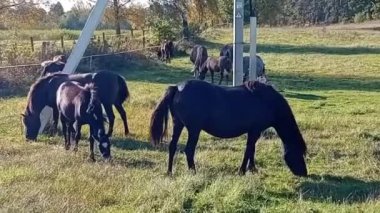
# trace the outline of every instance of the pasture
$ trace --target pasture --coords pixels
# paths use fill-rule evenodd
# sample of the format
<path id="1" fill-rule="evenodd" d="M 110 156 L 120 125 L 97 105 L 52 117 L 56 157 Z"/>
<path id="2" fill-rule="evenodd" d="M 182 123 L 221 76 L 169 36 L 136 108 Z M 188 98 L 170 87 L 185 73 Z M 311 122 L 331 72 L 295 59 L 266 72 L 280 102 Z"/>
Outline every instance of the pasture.
<path id="1" fill-rule="evenodd" d="M 185 154 L 176 152 L 173 177 L 166 176 L 168 152 L 167 145 L 155 149 L 149 144 L 148 131 L 151 113 L 167 86 L 192 77 L 190 71 L 192 67 L 187 56 L 174 58 L 171 64 L 144 64 L 123 68 L 119 72 L 125 76 L 132 97 L 124 105 L 128 115 L 131 134 L 125 139 L 120 117 L 116 113 L 115 129 L 112 144 L 113 163 L 103 163 L 97 149 L 96 163 L 91 163 L 88 159 L 89 152 L 87 139 L 81 140 L 78 153 L 64 150 L 62 137 L 41 136 L 36 143 L 26 143 L 21 132 L 20 114 L 26 105 L 25 93 L 0 98 L 0 211 L 71 212 L 260 212 L 377 212 L 380 208 L 380 31 L 309 28 L 305 29 L 283 28 L 260 28 L 258 32 L 258 51 L 266 64 L 269 79 L 279 88 L 290 103 L 308 147 L 307 161 L 310 177 L 298 178 L 292 175 L 282 159 L 282 145 L 276 134 L 268 134 L 257 142 L 256 157 L 258 173 L 248 173 L 244 176 L 237 175 L 244 151 L 246 136 L 227 140 L 222 140 L 202 133 L 197 148 L 195 158 L 198 174 L 188 173 Z M 231 42 L 231 31 L 227 29 L 213 29 L 203 33 L 201 42 L 209 49 L 209 55 L 217 56 L 222 45 Z M 179 150 L 183 149 L 187 134 L 185 130 L 180 140 Z"/>

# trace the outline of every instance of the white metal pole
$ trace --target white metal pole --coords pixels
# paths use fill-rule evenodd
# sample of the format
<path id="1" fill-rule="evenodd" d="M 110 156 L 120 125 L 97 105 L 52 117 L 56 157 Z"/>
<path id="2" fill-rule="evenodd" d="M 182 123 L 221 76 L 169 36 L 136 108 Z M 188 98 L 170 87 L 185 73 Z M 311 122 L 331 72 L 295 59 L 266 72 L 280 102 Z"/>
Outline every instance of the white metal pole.
<path id="1" fill-rule="evenodd" d="M 92 37 L 94 32 L 100 21 L 103 16 L 106 7 L 108 2 L 107 0 L 98 0 L 92 10 L 81 33 L 77 42 L 72 51 L 62 72 L 70 74 L 75 71 Z M 52 120 L 52 109 L 49 107 L 45 107 L 41 112 L 40 116 L 41 122 L 41 126 L 39 132 L 40 134 L 44 130 L 47 123 Z"/>
<path id="2" fill-rule="evenodd" d="M 256 48 L 257 22 L 257 18 L 255 17 L 250 17 L 250 53 L 249 80 L 256 80 L 257 78 L 257 65 L 256 52 Z"/>
<path id="3" fill-rule="evenodd" d="M 233 47 L 233 86 L 241 85 L 243 82 L 243 34 L 244 6 L 244 0 L 234 0 L 234 31 L 233 36 L 234 34 Z"/>

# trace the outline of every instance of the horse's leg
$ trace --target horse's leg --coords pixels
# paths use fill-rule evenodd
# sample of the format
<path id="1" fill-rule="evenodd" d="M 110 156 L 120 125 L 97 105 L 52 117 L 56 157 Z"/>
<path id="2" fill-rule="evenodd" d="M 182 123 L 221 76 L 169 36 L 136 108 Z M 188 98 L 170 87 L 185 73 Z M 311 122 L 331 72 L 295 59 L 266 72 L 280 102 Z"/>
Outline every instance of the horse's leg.
<path id="1" fill-rule="evenodd" d="M 174 125 L 173 126 L 173 130 L 172 139 L 169 146 L 169 152 L 168 171 L 167 170 L 168 175 L 171 175 L 172 173 L 172 168 L 174 156 L 177 148 L 177 145 L 179 138 L 184 126 L 179 120 L 174 117 L 173 116 L 173 121 Z"/>
<path id="2" fill-rule="evenodd" d="M 89 138 L 90 146 L 90 156 L 89 156 L 92 161 L 95 162 L 94 151 L 94 136 L 95 132 L 94 128 L 90 126 L 90 134 Z"/>
<path id="3" fill-rule="evenodd" d="M 243 160 L 239 172 L 240 175 L 244 175 L 246 171 L 248 162 L 250 159 L 250 165 L 249 169 L 252 170 L 255 168 L 254 158 L 255 150 L 255 146 L 256 142 L 260 136 L 260 132 L 254 131 L 252 131 L 248 133 L 248 137 L 247 141 L 246 148 Z"/>
<path id="4" fill-rule="evenodd" d="M 55 106 L 51 109 L 53 109 L 53 135 L 57 134 L 58 132 L 58 126 L 59 112 L 57 106 Z"/>
<path id="5" fill-rule="evenodd" d="M 115 117 L 112 107 L 112 105 L 105 105 L 103 104 L 105 110 L 108 118 L 109 119 L 109 123 L 108 136 L 110 137 L 112 136 L 114 123 Z"/>
<path id="6" fill-rule="evenodd" d="M 78 122 L 75 122 L 75 145 L 73 151 L 75 151 L 75 153 L 78 149 L 78 144 L 81 137 L 81 128 L 82 124 L 81 126 L 80 122 L 76 121 Z"/>
<path id="7" fill-rule="evenodd" d="M 61 117 L 61 121 L 63 134 L 65 141 L 64 146 L 65 144 L 65 149 L 68 150 L 69 148 L 69 146 L 70 142 L 69 144 L 68 131 L 67 124 L 65 119 L 63 115 L 61 113 L 60 119 Z"/>
<path id="8" fill-rule="evenodd" d="M 121 104 L 115 104 L 115 106 L 119 113 L 123 121 L 124 125 L 125 136 L 127 136 L 129 134 L 129 130 L 127 121 L 127 117 L 126 112 Z"/>
<path id="9" fill-rule="evenodd" d="M 67 143 L 65 148 L 67 149 L 65 150 L 69 150 L 71 145 L 72 133 L 72 128 L 73 130 L 72 125 L 72 123 L 70 122 L 68 122 L 66 123 L 67 127 L 67 133 L 68 143 Z"/>
<path id="10" fill-rule="evenodd" d="M 188 129 L 189 136 L 188 137 L 187 143 L 185 149 L 186 156 L 189 170 L 193 170 L 195 174 L 196 172 L 194 160 L 194 155 L 196 146 L 199 138 L 200 132 L 200 130 L 192 129 Z"/>
<path id="11" fill-rule="evenodd" d="M 223 81 L 224 75 L 223 71 L 219 72 L 221 73 L 219 84 L 220 86 L 222 82 Z"/>
<path id="12" fill-rule="evenodd" d="M 229 75 L 230 74 L 226 75 L 226 85 L 228 85 L 229 79 Z"/>

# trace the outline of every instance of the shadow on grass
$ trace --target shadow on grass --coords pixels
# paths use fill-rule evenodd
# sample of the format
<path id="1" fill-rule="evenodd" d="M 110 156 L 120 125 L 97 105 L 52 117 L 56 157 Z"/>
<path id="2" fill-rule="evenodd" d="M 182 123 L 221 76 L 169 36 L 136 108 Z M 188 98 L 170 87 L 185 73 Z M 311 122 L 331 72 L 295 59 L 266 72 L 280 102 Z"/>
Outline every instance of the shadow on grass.
<path id="1" fill-rule="evenodd" d="M 290 98 L 300 99 L 305 100 L 326 100 L 327 98 L 323 96 L 321 96 L 310 94 L 300 93 L 290 92 L 286 92 L 284 93 L 285 97 Z"/>
<path id="2" fill-rule="evenodd" d="M 380 78 L 355 78 L 335 77 L 313 76 L 302 76 L 295 74 L 270 74 L 269 70 L 269 79 L 275 83 L 275 85 L 281 89 L 300 90 L 298 91 L 307 90 L 346 90 L 369 91 L 380 91 Z M 287 94 L 291 96 L 296 96 L 296 98 L 309 99 L 309 100 L 313 99 L 315 100 L 319 99 L 323 99 L 323 97 L 318 97 L 305 95 Z"/>
<path id="3" fill-rule="evenodd" d="M 378 198 L 380 195 L 380 181 L 365 181 L 357 179 L 353 177 L 346 176 L 340 177 L 341 176 L 325 175 L 320 176 L 318 175 L 311 175 L 306 182 L 302 183 L 299 189 L 303 196 L 303 199 L 321 202 L 327 202 L 350 203 L 357 203 L 369 201 L 369 200 Z"/>
<path id="4" fill-rule="evenodd" d="M 360 47 L 338 47 L 326 46 L 306 45 L 308 46 L 302 45 L 278 44 L 272 44 L 269 43 L 265 44 L 258 44 L 257 49 L 259 53 L 264 53 L 287 54 L 289 53 L 294 54 L 316 54 L 339 55 L 348 55 L 369 54 L 380 54 L 380 48 Z M 202 38 L 198 38 L 196 42 L 205 46 L 209 49 L 220 49 L 224 44 L 205 40 Z M 249 52 L 250 47 L 248 42 L 244 46 L 244 52 Z"/>
<path id="5" fill-rule="evenodd" d="M 114 138 L 112 141 L 112 146 L 122 150 L 127 150 L 131 151 L 136 150 L 146 150 L 155 151 L 168 152 L 168 149 L 169 143 L 164 142 L 159 145 L 155 147 L 150 143 L 146 141 L 134 140 L 136 139 L 130 138 Z M 184 145 L 180 144 L 178 144 L 178 151 L 180 151 L 184 149 Z"/>

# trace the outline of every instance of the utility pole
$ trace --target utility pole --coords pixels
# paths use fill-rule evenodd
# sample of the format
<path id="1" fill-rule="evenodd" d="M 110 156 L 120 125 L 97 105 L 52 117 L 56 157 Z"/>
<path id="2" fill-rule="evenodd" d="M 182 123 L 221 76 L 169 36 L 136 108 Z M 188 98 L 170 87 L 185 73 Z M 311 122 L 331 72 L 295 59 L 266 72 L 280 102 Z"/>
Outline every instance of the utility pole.
<path id="1" fill-rule="evenodd" d="M 257 26 L 257 21 L 255 8 L 255 4 L 254 0 L 251 0 L 250 0 L 250 57 L 249 76 L 249 80 L 256 80 L 257 78 L 257 67 L 256 52 L 257 44 L 256 46 Z"/>
<path id="2" fill-rule="evenodd" d="M 92 10 L 81 33 L 77 42 L 68 59 L 63 71 L 61 72 L 69 74 L 74 73 L 90 41 L 92 36 L 98 25 L 103 15 L 108 2 L 107 0 L 98 0 Z M 52 109 L 49 107 L 45 107 L 41 112 L 40 116 L 41 122 L 41 126 L 39 131 L 40 133 L 44 130 L 47 123 L 52 120 Z"/>
<path id="3" fill-rule="evenodd" d="M 237 86 L 242 84 L 243 82 L 243 40 L 244 8 L 244 0 L 234 0 L 234 30 L 233 34 L 234 38 L 233 39 L 233 86 Z"/>

